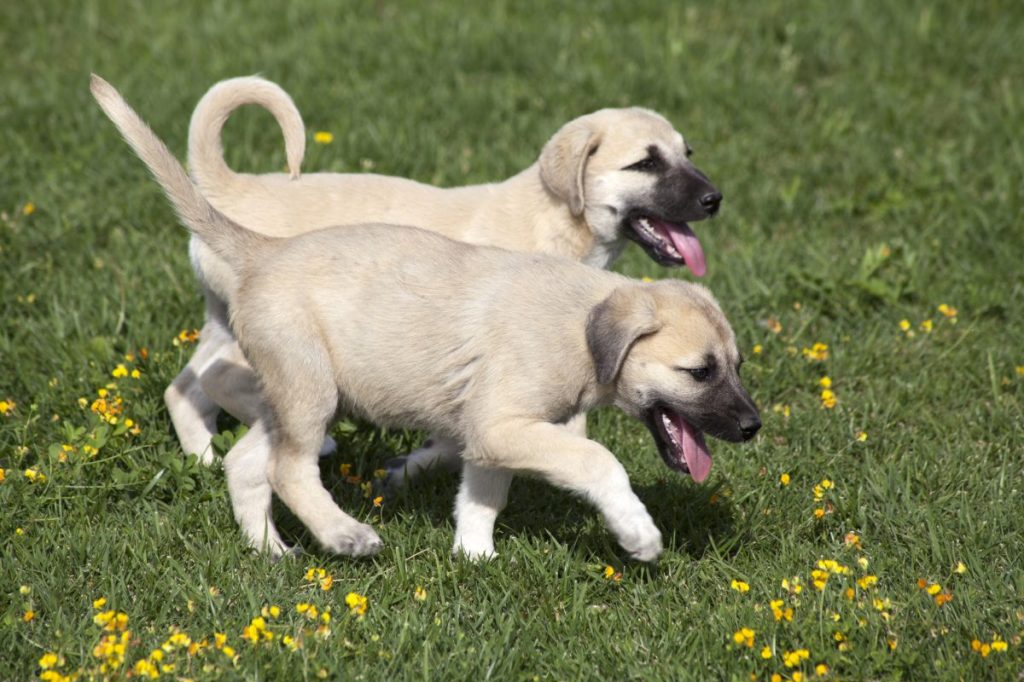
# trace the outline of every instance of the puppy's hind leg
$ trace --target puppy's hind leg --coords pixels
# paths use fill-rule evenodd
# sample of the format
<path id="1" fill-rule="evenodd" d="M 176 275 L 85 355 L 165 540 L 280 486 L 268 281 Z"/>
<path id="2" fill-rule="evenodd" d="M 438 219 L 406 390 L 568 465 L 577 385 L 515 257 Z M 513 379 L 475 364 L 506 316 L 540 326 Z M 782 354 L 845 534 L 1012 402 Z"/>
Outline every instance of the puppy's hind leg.
<path id="1" fill-rule="evenodd" d="M 274 492 L 308 528 L 325 548 L 336 553 L 352 556 L 370 555 L 379 552 L 383 544 L 373 528 L 357 521 L 340 509 L 322 483 L 318 463 L 318 454 L 326 428 L 333 420 L 338 400 L 332 369 L 323 348 L 306 348 L 300 355 L 282 339 L 283 351 L 265 359 L 277 366 L 269 375 L 289 379 L 284 384 L 268 381 L 265 391 L 273 417 L 272 450 L 267 470 Z"/>
<path id="2" fill-rule="evenodd" d="M 461 444 L 453 440 L 438 436 L 430 435 L 421 447 L 405 456 L 393 458 L 387 462 L 387 470 L 386 487 L 395 490 L 401 488 L 413 481 L 428 470 L 441 470 L 456 471 L 461 463 Z"/>
<path id="3" fill-rule="evenodd" d="M 223 409 L 240 421 L 248 425 L 253 425 L 265 411 L 265 401 L 259 379 L 243 353 L 237 341 L 232 338 L 229 342 L 223 343 L 218 347 L 216 356 L 207 362 L 200 379 L 203 390 Z M 337 444 L 329 435 L 325 435 L 320 451 L 320 456 L 327 456 L 336 452 Z"/>
<path id="4" fill-rule="evenodd" d="M 212 438 L 217 432 L 216 420 L 221 407 L 205 391 L 200 380 L 207 365 L 220 351 L 225 344 L 232 343 L 233 339 L 224 319 L 211 311 L 208 304 L 207 309 L 207 319 L 200 333 L 198 345 L 188 363 L 167 388 L 164 393 L 164 400 L 183 451 L 187 454 L 197 454 L 201 462 L 208 465 L 213 462 Z"/>
<path id="5" fill-rule="evenodd" d="M 263 420 L 256 422 L 225 456 L 224 461 L 225 473 L 235 518 L 248 542 L 255 550 L 265 552 L 275 559 L 288 552 L 289 548 L 277 533 L 271 515 L 272 490 L 266 475 L 271 443 Z"/>

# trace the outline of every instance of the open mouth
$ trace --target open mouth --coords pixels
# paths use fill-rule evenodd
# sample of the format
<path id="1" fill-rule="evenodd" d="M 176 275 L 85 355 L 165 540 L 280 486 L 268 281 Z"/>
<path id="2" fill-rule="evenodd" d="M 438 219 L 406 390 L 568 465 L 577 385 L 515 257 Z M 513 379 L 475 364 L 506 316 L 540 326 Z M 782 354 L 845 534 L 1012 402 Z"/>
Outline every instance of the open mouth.
<path id="1" fill-rule="evenodd" d="M 712 465 L 712 460 L 702 432 L 684 419 L 682 415 L 658 404 L 645 414 L 645 421 L 655 439 L 659 452 L 668 467 L 684 473 L 689 473 L 695 482 L 700 483 L 707 479 Z"/>
<path id="2" fill-rule="evenodd" d="M 656 262 L 663 265 L 686 265 L 696 277 L 702 277 L 706 272 L 706 265 L 704 253 L 696 235 L 687 223 L 672 223 L 647 215 L 640 214 L 629 218 L 628 222 L 632 232 L 630 236 L 641 245 Z"/>

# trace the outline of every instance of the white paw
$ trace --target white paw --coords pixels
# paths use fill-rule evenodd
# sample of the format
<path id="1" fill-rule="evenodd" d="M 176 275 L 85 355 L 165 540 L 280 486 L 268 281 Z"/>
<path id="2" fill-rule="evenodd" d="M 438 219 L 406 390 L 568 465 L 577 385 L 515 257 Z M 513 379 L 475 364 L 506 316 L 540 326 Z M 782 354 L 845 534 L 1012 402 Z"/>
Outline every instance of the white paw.
<path id="1" fill-rule="evenodd" d="M 619 518 L 611 527 L 619 543 L 629 554 L 634 559 L 647 562 L 655 561 L 662 553 L 662 535 L 645 509 L 641 508 L 626 516 Z"/>
<path id="2" fill-rule="evenodd" d="M 497 557 L 492 540 L 473 539 L 472 537 L 461 536 L 456 538 L 452 551 L 453 557 L 463 556 L 473 562 L 485 561 Z"/>
<path id="3" fill-rule="evenodd" d="M 371 556 L 380 552 L 384 545 L 381 539 L 371 526 L 356 522 L 348 522 L 330 532 L 324 537 L 319 538 L 323 546 L 328 550 L 338 554 L 355 557 L 364 556 Z"/>

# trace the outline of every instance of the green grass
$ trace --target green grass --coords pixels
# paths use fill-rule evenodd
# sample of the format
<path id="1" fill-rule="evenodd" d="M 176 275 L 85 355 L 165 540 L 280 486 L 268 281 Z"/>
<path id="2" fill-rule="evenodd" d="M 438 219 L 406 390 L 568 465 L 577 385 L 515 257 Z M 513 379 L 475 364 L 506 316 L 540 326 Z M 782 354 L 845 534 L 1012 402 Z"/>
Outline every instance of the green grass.
<path id="1" fill-rule="evenodd" d="M 128 668 L 179 630 L 210 648 L 166 653 L 176 676 L 200 679 L 581 679 L 767 679 L 828 664 L 831 679 L 1015 679 L 1024 665 L 1024 568 L 1023 270 L 1020 45 L 1024 43 L 1024 8 L 1019 3 L 721 2 L 708 6 L 647 2 L 545 3 L 283 3 L 243 11 L 241 3 L 46 2 L 4 3 L 0 11 L 0 211 L 0 399 L 15 402 L 0 426 L 0 679 L 28 679 L 47 650 L 62 656 L 61 672 L 97 672 L 94 598 L 129 615 Z M 591 508 L 540 482 L 516 481 L 496 537 L 500 558 L 482 566 L 449 559 L 455 480 L 439 476 L 378 509 L 338 473 L 341 462 L 367 477 L 387 457 L 416 445 L 421 434 L 377 431 L 366 424 L 337 432 L 341 452 L 323 465 L 325 479 L 343 508 L 378 525 L 387 549 L 372 561 L 325 556 L 282 508 L 282 527 L 309 553 L 274 565 L 246 553 L 234 524 L 222 473 L 181 459 L 160 395 L 189 355 L 171 339 L 201 322 L 201 302 L 186 258 L 186 238 L 152 180 L 87 94 L 90 70 L 112 81 L 173 149 L 183 154 L 189 114 L 201 94 L 218 79 L 260 71 L 293 94 L 310 130 L 333 131 L 334 144 L 310 148 L 304 170 L 374 170 L 447 185 L 502 179 L 532 162 L 546 138 L 568 119 L 602 106 L 645 105 L 665 114 L 682 130 L 726 198 L 720 218 L 697 226 L 710 260 L 707 283 L 723 303 L 747 356 L 746 380 L 766 419 L 761 436 L 743 447 L 714 442 L 715 468 L 703 487 L 664 469 L 643 426 L 609 410 L 592 416 L 592 434 L 619 455 L 666 538 L 666 552 L 656 567 L 627 563 Z M 282 168 L 280 133 L 265 112 L 245 111 L 231 119 L 225 140 L 230 163 L 249 171 Z M 93 398 L 129 352 L 142 377 L 115 380 L 139 436 L 105 430 L 79 397 Z M 272 641 L 253 647 L 241 633 L 266 604 L 281 606 Z M 618 268 L 633 276 L 676 277 L 630 247 Z M 301 601 L 332 609 L 331 633 L 323 638 L 294 608 Z M 815 590 L 810 573 L 821 559 L 835 559 L 850 570 Z M 306 568 L 322 567 L 335 578 L 330 592 L 306 584 Z M 1009 648 L 982 658 L 969 643 L 999 635 Z M 351 591 L 369 597 L 364 618 L 351 617 L 343 599 Z M 822 409 L 818 380 L 830 376 L 839 405 Z M 936 582 L 954 598 L 940 608 L 917 580 Z M 793 622 L 776 622 L 768 605 L 775 598 L 794 608 Z M 800 352 L 818 342 L 829 345 L 828 360 L 811 362 Z M 226 633 L 237 663 L 212 647 L 214 633 Z M 799 667 L 786 668 L 783 653 L 804 648 L 811 654 Z M 751 649 L 732 640 L 742 626 L 756 631 Z M 798 575 L 801 594 L 787 596 L 779 581 Z M 835 482 L 819 504 L 812 490 L 825 477 Z M 954 325 L 936 310 L 943 302 L 959 310 Z M 286 633 L 303 642 L 295 653 L 280 643 Z M 855 585 L 863 573 L 878 576 L 874 589 Z M 34 466 L 47 481 L 31 483 L 22 473 Z M 620 582 L 603 577 L 606 564 L 623 573 Z M 850 531 L 860 536 L 861 550 L 843 541 Z"/>

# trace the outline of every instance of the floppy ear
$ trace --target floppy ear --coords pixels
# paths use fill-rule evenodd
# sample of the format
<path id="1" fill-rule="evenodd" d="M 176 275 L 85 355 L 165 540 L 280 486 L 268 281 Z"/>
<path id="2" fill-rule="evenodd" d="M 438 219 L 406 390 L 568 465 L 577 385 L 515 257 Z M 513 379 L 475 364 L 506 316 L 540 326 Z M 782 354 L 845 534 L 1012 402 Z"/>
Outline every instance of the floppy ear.
<path id="1" fill-rule="evenodd" d="M 610 384 L 615 380 L 632 345 L 641 337 L 657 331 L 662 327 L 655 314 L 655 305 L 651 296 L 639 287 L 620 287 L 591 310 L 587 320 L 586 335 L 587 344 L 593 359 L 598 382 L 602 384 Z"/>
<path id="2" fill-rule="evenodd" d="M 584 182 L 586 166 L 590 156 L 597 151 L 600 141 L 599 136 L 585 124 L 578 122 L 571 122 L 565 126 L 549 140 L 543 149 L 539 159 L 539 167 L 541 179 L 549 191 L 567 203 L 573 216 L 580 216 L 584 209 Z"/>

